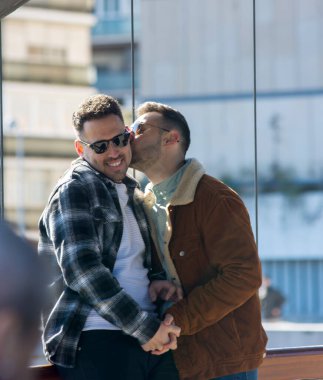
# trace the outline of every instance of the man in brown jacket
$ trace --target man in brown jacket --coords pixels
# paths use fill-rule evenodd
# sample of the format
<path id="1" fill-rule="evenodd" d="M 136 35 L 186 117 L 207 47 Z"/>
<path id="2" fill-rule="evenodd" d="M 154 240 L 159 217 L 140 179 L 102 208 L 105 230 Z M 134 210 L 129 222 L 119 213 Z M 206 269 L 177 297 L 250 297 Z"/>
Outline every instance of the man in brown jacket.
<path id="1" fill-rule="evenodd" d="M 184 298 L 175 304 L 166 303 L 167 312 L 173 316 L 176 324 L 181 327 L 181 335 L 178 341 L 178 349 L 173 353 L 182 380 L 253 380 L 257 379 L 257 369 L 263 360 L 267 338 L 261 324 L 260 304 L 257 291 L 261 284 L 261 266 L 251 227 L 248 213 L 240 197 L 230 188 L 218 180 L 207 175 L 198 161 L 184 158 L 190 143 L 190 133 L 188 125 L 183 115 L 171 107 L 156 102 L 146 102 L 137 109 L 138 118 L 131 127 L 135 137 L 132 146 L 133 153 L 131 166 L 145 173 L 150 181 L 146 188 L 144 201 L 159 259 L 167 275 L 167 279 L 183 289 Z M 152 294 L 162 295 L 163 289 L 151 289 Z"/>

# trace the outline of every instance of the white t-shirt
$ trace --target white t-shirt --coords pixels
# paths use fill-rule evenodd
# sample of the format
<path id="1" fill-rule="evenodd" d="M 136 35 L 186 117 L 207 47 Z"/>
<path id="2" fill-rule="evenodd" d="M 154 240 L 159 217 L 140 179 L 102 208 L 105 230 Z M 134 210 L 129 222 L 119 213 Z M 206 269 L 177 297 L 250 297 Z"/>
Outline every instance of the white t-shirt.
<path id="1" fill-rule="evenodd" d="M 128 204 L 128 196 L 126 186 L 122 183 L 115 184 L 118 195 L 123 218 L 123 233 L 115 264 L 113 271 L 113 275 L 118 281 L 120 285 L 140 306 L 142 310 L 153 313 L 155 309 L 154 305 L 151 301 L 148 292 L 149 282 L 147 274 L 148 270 L 144 266 L 144 259 L 145 245 L 137 222 L 132 210 Z M 87 318 L 83 331 L 103 329 L 118 330 L 119 328 L 102 318 L 93 308 Z"/>

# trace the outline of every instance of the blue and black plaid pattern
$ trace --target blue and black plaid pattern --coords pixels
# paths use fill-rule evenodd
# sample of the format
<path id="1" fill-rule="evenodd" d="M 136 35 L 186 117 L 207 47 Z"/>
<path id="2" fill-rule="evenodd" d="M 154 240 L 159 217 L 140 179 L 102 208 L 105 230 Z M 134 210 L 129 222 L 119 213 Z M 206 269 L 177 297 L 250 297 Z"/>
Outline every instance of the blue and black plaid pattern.
<path id="1" fill-rule="evenodd" d="M 139 306 L 120 286 L 112 274 L 123 231 L 123 222 L 117 192 L 113 184 L 107 177 L 96 171 L 85 160 L 77 160 L 70 170 L 66 172 L 56 186 L 40 219 L 39 226 L 40 231 L 39 254 L 50 269 L 51 276 L 49 280 L 51 297 L 43 314 L 43 342 L 45 354 L 48 360 L 61 366 L 72 367 L 75 361 L 77 347 L 80 335 L 89 311 L 93 308 L 104 318 L 119 327 L 123 332 L 136 338 L 142 344 L 148 341 L 156 332 L 160 323 L 156 317 L 141 310 Z M 146 245 L 145 265 L 150 269 L 150 240 L 147 222 L 141 204 L 141 196 L 137 182 L 127 176 L 124 181 L 128 189 L 130 206 L 133 210 Z"/>

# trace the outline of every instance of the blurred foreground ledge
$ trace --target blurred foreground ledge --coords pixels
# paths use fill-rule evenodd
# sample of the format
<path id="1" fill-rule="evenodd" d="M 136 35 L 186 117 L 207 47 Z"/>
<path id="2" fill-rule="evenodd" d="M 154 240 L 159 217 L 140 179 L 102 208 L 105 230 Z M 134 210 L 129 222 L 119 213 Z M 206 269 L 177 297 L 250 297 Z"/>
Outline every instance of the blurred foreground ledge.
<path id="1" fill-rule="evenodd" d="M 323 380 L 323 346 L 314 346 L 312 347 L 305 347 L 274 349 L 269 349 L 262 365 L 259 369 L 259 380 Z M 31 367 L 32 375 L 35 380 L 60 380 L 60 379 L 54 367 L 50 365 L 39 366 Z"/>

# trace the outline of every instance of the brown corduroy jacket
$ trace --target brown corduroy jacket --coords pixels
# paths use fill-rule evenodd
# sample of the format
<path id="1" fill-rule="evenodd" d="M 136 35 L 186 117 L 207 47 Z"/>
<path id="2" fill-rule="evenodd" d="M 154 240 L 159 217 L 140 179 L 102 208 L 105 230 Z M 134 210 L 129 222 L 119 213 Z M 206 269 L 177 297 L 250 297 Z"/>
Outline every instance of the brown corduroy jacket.
<path id="1" fill-rule="evenodd" d="M 192 160 L 185 172 L 167 210 L 169 226 L 165 234 L 165 252 L 158 252 L 159 257 L 164 256 L 162 262 L 166 263 L 172 280 L 183 287 L 185 298 L 166 311 L 174 316 L 176 325 L 181 326 L 181 335 L 178 341 L 178 349 L 173 353 L 182 380 L 208 380 L 213 378 L 254 369 L 259 367 L 264 357 L 267 338 L 262 326 L 258 289 L 261 284 L 261 267 L 248 213 L 240 197 L 230 188 L 216 179 L 204 174 L 203 168 L 196 160 Z M 152 208 L 154 201 L 154 195 L 147 186 L 145 198 L 145 208 Z M 158 248 L 155 225 L 151 225 L 153 241 Z"/>

